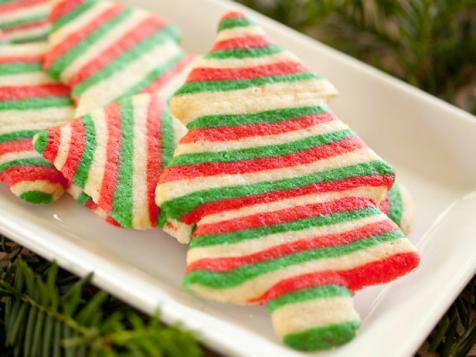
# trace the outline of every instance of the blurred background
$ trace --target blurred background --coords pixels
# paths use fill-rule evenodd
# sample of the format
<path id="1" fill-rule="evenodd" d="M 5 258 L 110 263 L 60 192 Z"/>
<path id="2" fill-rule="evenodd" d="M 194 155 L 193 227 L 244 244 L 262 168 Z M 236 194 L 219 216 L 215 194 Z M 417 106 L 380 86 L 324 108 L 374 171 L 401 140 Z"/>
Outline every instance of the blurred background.
<path id="1" fill-rule="evenodd" d="M 237 0 L 241 3 L 256 10 L 339 50 L 353 56 L 476 115 L 476 0 Z"/>

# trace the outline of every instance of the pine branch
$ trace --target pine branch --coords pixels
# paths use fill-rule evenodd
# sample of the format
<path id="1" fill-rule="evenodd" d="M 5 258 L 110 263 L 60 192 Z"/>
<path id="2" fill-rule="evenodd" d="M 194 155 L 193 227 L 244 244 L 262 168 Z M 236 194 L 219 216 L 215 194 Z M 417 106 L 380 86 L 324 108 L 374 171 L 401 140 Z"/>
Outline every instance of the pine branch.
<path id="1" fill-rule="evenodd" d="M 3 250 L 3 256 L 0 262 L 0 312 L 3 318 L 0 337 L 5 355 L 26 356 L 115 356 L 121 355 L 146 356 L 198 356 L 202 354 L 201 348 L 193 335 L 177 326 L 165 326 L 157 316 L 149 318 L 130 309 L 118 307 L 117 301 L 104 292 L 97 292 L 89 284 L 92 275 L 72 282 L 69 274 L 59 270 L 55 263 L 50 263 L 31 255 L 25 255 L 22 249 L 3 239 L 0 246 Z M 114 305 L 114 312 L 108 314 L 108 305 Z M 27 261 L 34 267 L 34 271 Z"/>

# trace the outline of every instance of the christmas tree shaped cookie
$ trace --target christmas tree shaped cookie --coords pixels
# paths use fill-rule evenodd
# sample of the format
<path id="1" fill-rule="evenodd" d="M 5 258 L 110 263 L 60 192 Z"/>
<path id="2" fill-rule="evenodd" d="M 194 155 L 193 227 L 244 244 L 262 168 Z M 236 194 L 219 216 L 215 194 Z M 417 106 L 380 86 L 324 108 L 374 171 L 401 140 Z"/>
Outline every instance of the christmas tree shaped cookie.
<path id="1" fill-rule="evenodd" d="M 12 43 L 21 43 L 43 41 L 47 40 L 50 27 L 50 23 L 48 19 L 51 9 L 51 0 L 12 0 L 0 3 L 0 30 L 2 30 L 7 40 Z"/>
<path id="2" fill-rule="evenodd" d="M 8 185 L 14 194 L 29 202 L 36 203 L 48 203 L 60 197 L 67 185 L 67 181 L 51 164 L 40 156 L 34 149 L 32 143 L 32 137 L 40 130 L 65 123 L 72 118 L 74 108 L 71 101 L 69 88 L 49 77 L 42 69 L 42 62 L 46 47 L 46 43 L 37 43 L 25 44 L 0 44 L 0 181 Z"/>
<path id="3" fill-rule="evenodd" d="M 45 63 L 46 70 L 54 77 L 69 85 L 72 89 L 72 95 L 77 103 L 77 115 L 81 115 L 119 99 L 142 92 L 159 92 L 165 97 L 173 92 L 186 74 L 192 58 L 186 55 L 177 42 L 178 38 L 176 29 L 167 24 L 163 19 L 144 10 L 127 7 L 121 4 L 105 0 L 61 0 L 56 3 L 51 16 L 52 28 L 49 38 L 49 51 Z"/>
<path id="4" fill-rule="evenodd" d="M 123 227 L 142 229 L 156 226 L 159 211 L 154 201 L 154 194 L 159 174 L 165 164 L 172 156 L 176 141 L 185 131 L 184 126 L 170 115 L 164 101 L 158 95 L 142 94 L 115 102 L 82 117 L 78 118 L 63 126 L 58 126 L 37 134 L 34 139 L 35 148 L 64 175 L 73 186 L 73 196 L 101 213 L 104 217 L 109 216 Z M 87 203 L 90 197 L 94 203 Z"/>
<path id="5" fill-rule="evenodd" d="M 358 315 L 353 306 L 352 293 L 369 285 L 388 282 L 413 270 L 419 263 L 418 254 L 399 228 L 378 208 L 377 203 L 384 200 L 394 181 L 393 170 L 323 104 L 318 78 L 311 75 L 277 74 L 274 68 L 287 68 L 278 58 L 270 71 L 263 59 L 281 52 L 268 42 L 262 46 L 263 36 L 259 29 L 240 14 L 230 12 L 220 23 L 217 43 L 204 58 L 214 60 L 208 65 L 193 69 L 186 83 L 171 100 L 173 114 L 186 123 L 189 130 L 177 147 L 174 156 L 160 177 L 156 193 L 157 202 L 161 209 L 160 225 L 171 219 L 195 226 L 188 247 L 185 287 L 208 299 L 237 304 L 265 304 L 270 313 L 276 333 L 288 345 L 299 350 L 313 350 L 329 348 L 345 343 L 354 336 L 360 324 Z M 233 75 L 217 69 L 218 59 L 226 58 Z M 258 77 L 244 78 L 236 73 L 259 73 Z"/>

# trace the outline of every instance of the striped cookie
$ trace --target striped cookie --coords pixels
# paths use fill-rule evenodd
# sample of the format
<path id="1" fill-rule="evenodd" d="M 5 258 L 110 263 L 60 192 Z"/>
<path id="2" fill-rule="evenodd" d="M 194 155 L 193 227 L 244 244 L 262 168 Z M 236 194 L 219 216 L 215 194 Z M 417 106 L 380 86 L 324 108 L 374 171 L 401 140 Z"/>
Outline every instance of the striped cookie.
<path id="1" fill-rule="evenodd" d="M 47 41 L 50 25 L 48 18 L 51 11 L 51 4 L 49 0 L 11 0 L 0 4 L 0 28 L 4 33 L 7 40 L 12 43 L 20 43 L 42 41 Z"/>
<path id="2" fill-rule="evenodd" d="M 406 235 L 409 235 L 412 229 L 414 214 L 414 205 L 413 200 L 408 190 L 402 184 L 395 183 L 385 199 L 379 204 L 380 209 L 391 219 L 397 224 Z"/>
<path id="3" fill-rule="evenodd" d="M 77 103 L 77 116 L 81 115 L 124 97 L 143 92 L 160 92 L 163 97 L 170 95 L 180 83 L 180 79 L 186 75 L 193 56 L 187 56 L 177 42 L 178 38 L 176 28 L 169 25 L 161 18 L 144 10 L 127 7 L 121 4 L 109 1 L 85 0 L 60 0 L 54 7 L 51 18 L 52 28 L 49 40 L 50 49 L 45 62 L 45 69 L 54 77 L 69 85 L 72 89 L 72 95 Z"/>
<path id="4" fill-rule="evenodd" d="M 187 123 L 199 117 L 227 111 L 229 103 L 235 98 L 243 100 L 235 100 L 235 112 L 244 114 L 273 106 L 276 109 L 295 105 L 297 99 L 302 106 L 318 105 L 322 99 L 328 100 L 337 94 L 335 87 L 327 80 L 312 72 L 293 54 L 272 43 L 261 28 L 238 12 L 230 12 L 219 24 L 217 37 L 212 50 L 200 59 L 188 77 L 185 85 L 180 88 L 179 95 L 175 96 L 171 103 L 177 116 Z M 293 96 L 299 87 L 299 99 Z M 214 94 L 218 91 L 221 93 L 219 97 Z"/>
<path id="5" fill-rule="evenodd" d="M 284 80 L 263 74 L 257 82 L 250 80 L 244 83 L 252 89 L 242 88 L 244 79 L 223 74 L 218 80 L 216 67 L 193 69 L 186 83 L 171 100 L 174 115 L 186 123 L 189 130 L 181 140 L 172 159 L 160 177 L 156 193 L 157 204 L 161 207 L 160 225 L 172 219 L 194 227 L 188 247 L 185 287 L 209 299 L 238 304 L 267 304 L 276 332 L 285 343 L 296 349 L 309 350 L 328 348 L 344 343 L 353 337 L 359 325 L 359 317 L 352 305 L 352 293 L 366 286 L 388 282 L 414 269 L 419 263 L 418 254 L 399 228 L 375 204 L 385 198 L 394 181 L 394 171 L 346 125 L 335 116 L 309 88 L 309 82 L 286 75 Z M 231 13 L 222 18 L 218 43 L 224 41 L 222 32 L 242 27 L 248 41 L 250 26 L 255 34 L 256 26 L 239 14 Z M 235 68 L 251 54 L 256 54 L 255 48 L 246 44 L 245 50 L 233 50 Z M 224 32 L 233 38 L 233 43 L 242 44 L 245 40 L 236 40 L 232 32 Z M 209 55 L 223 50 L 214 48 Z M 310 76 L 310 81 L 320 81 Z"/>
<path id="6" fill-rule="evenodd" d="M 60 197 L 67 183 L 63 177 L 49 162 L 45 160 L 34 150 L 31 140 L 35 133 L 54 125 L 65 124 L 73 115 L 73 108 L 68 88 L 49 77 L 42 69 L 42 61 L 46 48 L 46 43 L 39 43 L 25 44 L 4 44 L 0 46 L 0 181 L 8 185 L 14 194 L 31 203 L 48 203 Z"/>
<path id="7" fill-rule="evenodd" d="M 160 171 L 173 154 L 175 143 L 185 130 L 182 124 L 172 118 L 163 100 L 156 95 L 142 94 L 116 102 L 77 119 L 66 125 L 53 128 L 36 135 L 34 139 L 35 148 L 50 162 L 76 187 L 72 195 L 86 204 L 89 196 L 94 203 L 93 209 L 99 209 L 102 216 L 110 216 L 119 224 L 124 227 L 139 229 L 144 229 L 156 226 L 159 211 L 154 201 L 154 192 Z"/>

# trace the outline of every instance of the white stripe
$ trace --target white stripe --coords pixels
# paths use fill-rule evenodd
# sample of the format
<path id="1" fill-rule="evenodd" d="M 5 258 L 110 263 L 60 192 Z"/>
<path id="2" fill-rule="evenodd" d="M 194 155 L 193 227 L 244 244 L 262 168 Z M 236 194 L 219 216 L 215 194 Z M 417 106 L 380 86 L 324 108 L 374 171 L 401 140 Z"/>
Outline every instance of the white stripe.
<path id="1" fill-rule="evenodd" d="M 33 42 L 35 43 L 15 44 L 2 44 L 0 47 L 0 57 L 7 57 L 28 56 L 41 56 L 45 54 L 47 50 L 47 42 Z"/>
<path id="2" fill-rule="evenodd" d="M 262 28 L 256 25 L 250 25 L 248 26 L 243 26 L 226 29 L 220 31 L 217 36 L 215 42 L 236 38 L 247 36 L 257 35 L 266 36 L 266 34 Z"/>
<path id="3" fill-rule="evenodd" d="M 272 322 L 277 335 L 282 338 L 289 334 L 302 332 L 315 327 L 322 327 L 330 325 L 360 320 L 359 316 L 353 307 L 353 301 L 352 297 L 329 297 L 325 298 L 320 298 L 287 304 L 276 309 L 271 314 Z"/>
<path id="4" fill-rule="evenodd" d="M 51 6 L 49 2 L 45 2 L 20 8 L 7 12 L 2 13 L 0 20 L 0 25 L 5 24 L 9 22 L 18 20 L 27 19 L 31 17 L 42 16 L 46 19 L 51 10 Z"/>
<path id="5" fill-rule="evenodd" d="M 99 2 L 98 2 L 91 8 L 82 14 L 72 21 L 52 32 L 49 37 L 49 46 L 50 50 L 52 49 L 70 35 L 79 31 L 105 10 L 116 5 L 109 1 L 104 0 Z M 77 10 L 74 8 L 73 12 Z"/>
<path id="6" fill-rule="evenodd" d="M 76 201 L 79 198 L 83 191 L 82 190 L 80 187 L 72 183 L 71 183 L 68 188 L 67 191 Z"/>
<path id="7" fill-rule="evenodd" d="M 53 108 L 30 110 L 6 110 L 0 112 L 0 134 L 2 134 L 22 130 L 39 130 L 46 129 L 52 126 L 63 124 L 69 121 L 72 116 L 73 111 L 73 107 L 65 107 L 57 108 L 53 107 Z"/>
<path id="8" fill-rule="evenodd" d="M 297 57 L 289 52 L 285 51 L 278 53 L 274 54 L 260 57 L 240 59 L 238 58 L 222 59 L 218 59 L 206 58 L 202 56 L 196 65 L 196 68 L 243 68 L 274 64 L 279 62 L 298 61 Z"/>
<path id="9" fill-rule="evenodd" d="M 52 80 L 52 79 L 48 74 L 44 72 L 39 71 L 35 72 L 16 74 L 0 76 L 0 86 L 9 86 L 30 85 L 53 84 L 57 83 Z"/>
<path id="10" fill-rule="evenodd" d="M 92 120 L 94 124 L 96 140 L 96 147 L 86 183 L 84 188 L 84 192 L 91 196 L 94 202 L 98 203 L 104 175 L 107 157 L 108 129 L 106 115 L 103 109 L 100 109 L 92 113 Z"/>
<path id="11" fill-rule="evenodd" d="M 158 45 L 150 50 L 118 72 L 106 79 L 91 87 L 79 97 L 79 103 L 77 109 L 77 115 L 81 115 L 101 106 L 111 102 L 121 95 L 127 90 L 126 88 L 131 87 L 140 81 L 154 68 L 163 64 L 182 51 L 176 42 L 170 39 L 164 43 Z"/>
<path id="12" fill-rule="evenodd" d="M 104 36 L 92 45 L 87 48 L 88 49 L 70 63 L 61 74 L 61 79 L 64 83 L 68 83 L 74 75 L 78 73 L 81 68 L 97 58 L 105 49 L 113 45 L 127 33 L 136 26 L 143 20 L 150 15 L 142 11 L 134 11 L 124 20 L 117 26 L 116 26 Z"/>
<path id="13" fill-rule="evenodd" d="M 6 153 L 0 156 L 0 165 L 16 160 L 30 158 L 37 158 L 42 157 L 34 150 L 30 150 L 26 151 L 19 151 Z"/>
<path id="14" fill-rule="evenodd" d="M 61 171 L 67 159 L 71 142 L 72 130 L 70 125 L 66 125 L 60 128 L 60 142 L 58 146 L 57 155 L 54 161 L 54 165 L 57 169 Z"/>
<path id="15" fill-rule="evenodd" d="M 182 222 L 172 219 L 167 219 L 167 221 L 162 229 L 167 233 L 176 239 L 179 243 L 186 244 L 189 242 L 191 234 L 192 227 Z"/>
<path id="16" fill-rule="evenodd" d="M 269 84 L 238 90 L 233 90 L 217 92 L 200 92 L 176 96 L 171 99 L 171 108 L 174 115 L 186 124 L 201 116 L 223 114 L 244 114 L 257 113 L 270 110 L 294 107 L 322 105 L 325 100 L 336 93 L 329 81 L 324 79 L 311 79 L 291 82 L 285 82 Z"/>
<path id="17" fill-rule="evenodd" d="M 297 231 L 289 231 L 281 233 L 270 234 L 256 239 L 242 241 L 237 243 L 212 246 L 197 247 L 189 250 L 187 256 L 187 263 L 190 264 L 200 259 L 213 258 L 240 257 L 257 253 L 285 243 L 290 243 L 301 240 L 308 240 L 332 234 L 342 234 L 342 233 L 355 230 L 369 224 L 376 223 L 382 221 L 388 221 L 388 218 L 383 213 L 359 219 L 346 221 L 319 227 L 315 226 Z"/>
<path id="18" fill-rule="evenodd" d="M 260 275 L 253 279 L 250 279 L 237 286 L 229 288 L 212 289 L 198 284 L 189 285 L 189 288 L 204 297 L 214 300 L 238 304 L 248 304 L 250 299 L 255 299 L 261 296 L 268 290 L 277 283 L 285 279 L 298 276 L 309 273 L 315 273 L 328 270 L 335 271 L 352 269 L 370 263 L 381 260 L 396 254 L 402 253 L 415 252 L 415 249 L 407 239 L 402 238 L 381 243 L 343 256 L 332 258 L 326 258 L 314 260 L 300 264 L 293 265 L 274 271 Z"/>
<path id="19" fill-rule="evenodd" d="M 224 211 L 219 213 L 206 216 L 200 220 L 200 225 L 215 223 L 265 212 L 271 212 L 289 208 L 295 206 L 301 206 L 311 204 L 326 202 L 347 197 L 373 197 L 377 196 L 381 193 L 382 187 L 378 186 L 359 186 L 361 187 L 346 190 L 320 193 L 316 193 L 287 198 L 276 201 L 251 205 L 236 209 Z"/>
<path id="20" fill-rule="evenodd" d="M 178 146 L 175 155 L 191 153 L 210 152 L 225 151 L 252 148 L 257 148 L 265 146 L 283 145 L 310 137 L 329 133 L 342 130 L 349 129 L 346 125 L 339 120 L 333 120 L 329 122 L 317 123 L 304 129 L 290 130 L 283 133 L 272 135 L 258 135 L 250 137 L 246 137 L 227 141 L 213 141 L 201 140 L 190 143 L 183 143 Z"/>
<path id="21" fill-rule="evenodd" d="M 148 207 L 147 186 L 147 165 L 148 151 L 147 138 L 148 133 L 147 128 L 148 106 L 150 100 L 150 96 L 136 96 L 133 100 L 133 116 L 134 124 L 132 136 L 133 140 L 133 154 L 132 197 L 132 224 L 135 229 L 145 229 L 151 226 Z"/>
<path id="22" fill-rule="evenodd" d="M 159 205 L 169 200 L 202 190 L 215 188 L 228 187 L 236 187 L 242 185 L 248 185 L 261 182 L 294 178 L 328 170 L 367 162 L 380 159 L 371 149 L 364 148 L 343 154 L 331 158 L 319 160 L 306 164 L 299 164 L 295 166 L 288 167 L 249 173 L 231 174 L 197 177 L 162 183 L 157 186 L 157 198 Z"/>

